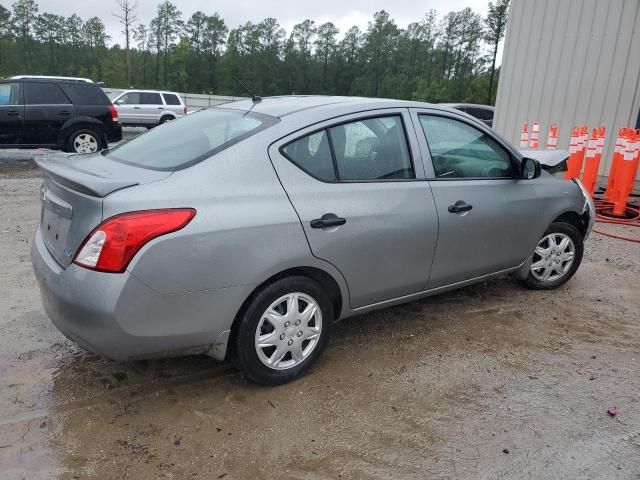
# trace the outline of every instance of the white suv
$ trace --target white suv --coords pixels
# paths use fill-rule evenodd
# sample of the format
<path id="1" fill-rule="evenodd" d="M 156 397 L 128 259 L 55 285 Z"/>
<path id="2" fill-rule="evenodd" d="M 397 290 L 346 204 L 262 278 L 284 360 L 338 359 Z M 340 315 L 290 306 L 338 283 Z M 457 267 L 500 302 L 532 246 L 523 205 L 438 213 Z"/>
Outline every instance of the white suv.
<path id="1" fill-rule="evenodd" d="M 121 124 L 127 126 L 144 126 L 149 128 L 175 119 L 187 114 L 187 108 L 182 99 L 178 93 L 152 90 L 125 90 L 113 99 L 113 103 L 118 112 Z"/>

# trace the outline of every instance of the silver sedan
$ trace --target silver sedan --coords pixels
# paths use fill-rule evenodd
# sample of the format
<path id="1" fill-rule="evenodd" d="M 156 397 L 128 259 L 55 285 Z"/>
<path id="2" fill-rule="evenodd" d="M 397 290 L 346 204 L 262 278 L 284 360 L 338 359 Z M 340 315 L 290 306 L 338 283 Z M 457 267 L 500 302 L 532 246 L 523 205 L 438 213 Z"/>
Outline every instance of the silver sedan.
<path id="1" fill-rule="evenodd" d="M 102 153 L 74 156 L 59 154 L 37 161 L 44 172 L 41 220 L 33 241 L 32 260 L 48 316 L 62 333 L 87 349 L 117 360 L 205 353 L 221 361 L 229 356 L 251 380 L 266 384 L 279 384 L 301 375 L 318 357 L 327 343 L 333 321 L 511 273 L 531 289 L 555 289 L 569 280 L 578 269 L 593 220 L 593 207 L 580 183 L 554 179 L 534 158 L 526 158 L 484 123 L 451 108 L 415 102 L 343 97 L 276 97 L 242 101 L 193 113 Z"/>

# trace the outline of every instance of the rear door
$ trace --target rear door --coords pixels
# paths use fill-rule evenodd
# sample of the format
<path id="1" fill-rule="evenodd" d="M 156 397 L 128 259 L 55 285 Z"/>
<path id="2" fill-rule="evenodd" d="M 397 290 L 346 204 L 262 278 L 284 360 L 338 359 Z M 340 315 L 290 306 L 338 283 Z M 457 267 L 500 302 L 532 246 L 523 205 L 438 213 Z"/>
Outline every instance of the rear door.
<path id="1" fill-rule="evenodd" d="M 4 83 L 0 84 L 0 145 L 15 145 L 23 143 L 23 134 L 24 106 L 21 99 L 19 82 L 13 82 L 9 83 Z"/>
<path id="2" fill-rule="evenodd" d="M 405 127 L 411 124 L 408 111 L 401 109 L 369 112 L 340 118 L 305 129 L 272 145 L 269 152 L 279 177 L 301 221 L 314 256 L 330 262 L 342 272 L 348 284 L 351 308 L 356 308 L 414 293 L 423 289 L 427 281 L 437 236 L 438 222 L 432 194 L 421 167 L 415 133 Z"/>
<path id="3" fill-rule="evenodd" d="M 165 107 L 164 106 L 160 93 L 156 92 L 141 92 L 140 99 L 141 97 L 140 104 L 141 109 L 140 113 L 144 124 L 150 125 L 154 125 L 158 123 L 161 114 Z"/>
<path id="4" fill-rule="evenodd" d="M 34 145 L 56 145 L 63 125 L 69 120 L 75 117 L 75 108 L 67 96 L 55 82 L 23 82 L 25 104 L 24 123 L 24 143 Z"/>
<path id="5" fill-rule="evenodd" d="M 425 165 L 432 189 L 440 224 L 439 236 L 428 288 L 434 288 L 467 280 L 518 266 L 531 254 L 537 238 L 534 219 L 538 213 L 539 203 L 533 183 L 518 178 L 518 166 L 512 155 L 493 134 L 490 129 L 457 115 L 439 111 L 413 110 L 416 127 L 423 134 L 419 137 L 426 153 Z"/>

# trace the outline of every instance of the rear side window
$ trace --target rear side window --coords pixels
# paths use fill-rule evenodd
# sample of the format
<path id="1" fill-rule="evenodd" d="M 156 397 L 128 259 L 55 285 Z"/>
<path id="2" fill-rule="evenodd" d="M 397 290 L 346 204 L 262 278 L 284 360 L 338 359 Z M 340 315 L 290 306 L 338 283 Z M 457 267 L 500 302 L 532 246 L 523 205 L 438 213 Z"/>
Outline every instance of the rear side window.
<path id="1" fill-rule="evenodd" d="M 173 94 L 165 93 L 161 94 L 163 95 L 165 102 L 168 105 L 181 105 L 181 103 L 177 95 Z"/>
<path id="2" fill-rule="evenodd" d="M 0 105 L 20 105 L 19 90 L 19 83 L 5 83 L 0 85 Z"/>
<path id="3" fill-rule="evenodd" d="M 420 123 L 426 137 L 430 152 L 436 177 L 445 179 L 468 178 L 506 178 L 511 177 L 510 157 L 507 151 L 492 138 L 480 130 L 466 123 L 446 117 L 427 115 L 420 115 Z"/>
<path id="4" fill-rule="evenodd" d="M 336 180 L 336 175 L 330 147 L 326 130 L 325 130 L 303 137 L 287 145 L 283 148 L 283 152 L 289 159 L 306 172 L 321 180 L 332 182 Z"/>
<path id="5" fill-rule="evenodd" d="M 163 103 L 162 101 L 159 93 L 141 92 L 140 95 L 140 104 L 155 105 L 162 105 Z"/>
<path id="6" fill-rule="evenodd" d="M 69 100 L 59 87 L 53 83 L 35 83 L 27 82 L 24 84 L 25 92 L 25 105 L 45 105 L 70 104 Z"/>
<path id="7" fill-rule="evenodd" d="M 287 158 L 299 167 L 319 180 L 334 182 L 339 181 L 372 181 L 413 179 L 415 176 L 404 128 L 400 115 L 391 115 L 360 120 L 341 124 L 301 138 L 283 147 L 282 152 Z"/>
<path id="8" fill-rule="evenodd" d="M 257 113 L 230 109 L 213 108 L 202 110 L 161 126 L 107 151 L 105 155 L 109 158 L 143 168 L 172 171 L 182 169 L 199 162 L 233 145 L 278 122 L 277 118 Z"/>
<path id="9" fill-rule="evenodd" d="M 111 104 L 105 93 L 98 87 L 94 85 L 79 83 L 60 84 L 60 86 L 75 105 L 101 105 L 103 106 Z"/>

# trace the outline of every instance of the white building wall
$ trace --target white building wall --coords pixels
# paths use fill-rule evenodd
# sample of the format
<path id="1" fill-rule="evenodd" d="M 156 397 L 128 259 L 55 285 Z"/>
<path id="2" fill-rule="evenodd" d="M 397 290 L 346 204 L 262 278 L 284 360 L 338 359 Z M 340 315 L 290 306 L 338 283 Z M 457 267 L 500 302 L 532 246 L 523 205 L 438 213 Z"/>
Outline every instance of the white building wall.
<path id="1" fill-rule="evenodd" d="M 494 128 L 517 145 L 523 122 L 539 121 L 541 125 L 541 148 L 545 145 L 549 125 L 555 121 L 559 126 L 559 148 L 568 149 L 571 128 L 577 124 L 586 124 L 592 127 L 603 123 L 607 128 L 607 139 L 600 169 L 600 175 L 608 175 L 615 136 L 619 128 L 626 126 L 635 127 L 640 113 L 640 0 L 512 0 L 497 96 Z"/>

